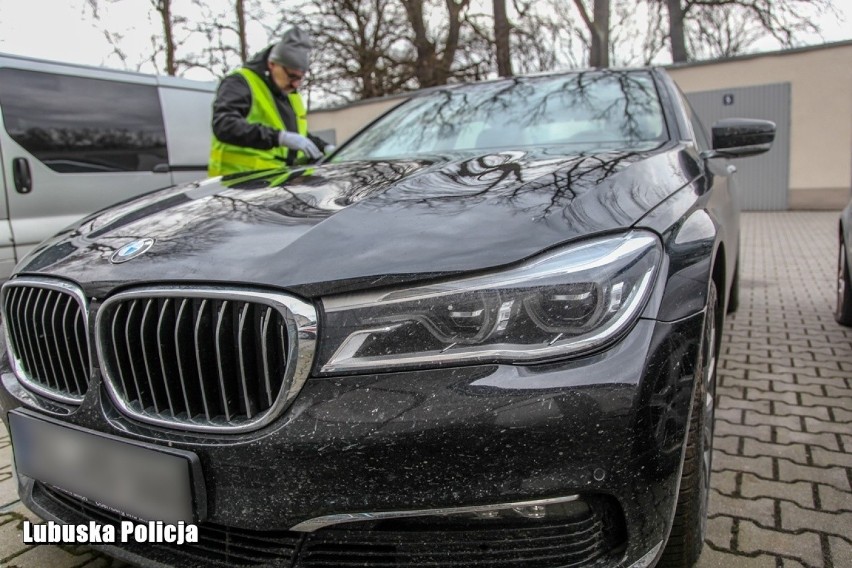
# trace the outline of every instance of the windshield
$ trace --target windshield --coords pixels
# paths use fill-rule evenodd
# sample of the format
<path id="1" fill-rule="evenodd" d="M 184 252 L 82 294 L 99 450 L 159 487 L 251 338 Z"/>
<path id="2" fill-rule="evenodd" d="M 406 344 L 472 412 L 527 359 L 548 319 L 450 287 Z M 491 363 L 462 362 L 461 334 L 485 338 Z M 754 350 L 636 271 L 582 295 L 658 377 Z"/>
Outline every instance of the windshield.
<path id="1" fill-rule="evenodd" d="M 662 111 L 652 77 L 646 72 L 605 71 L 576 73 L 569 75 L 523 78 L 438 90 L 412 100 L 391 111 L 349 143 L 335 157 L 335 161 L 391 158 L 423 154 L 461 151 L 569 145 L 571 152 L 599 146 L 622 148 L 666 140 L 667 134 Z"/>

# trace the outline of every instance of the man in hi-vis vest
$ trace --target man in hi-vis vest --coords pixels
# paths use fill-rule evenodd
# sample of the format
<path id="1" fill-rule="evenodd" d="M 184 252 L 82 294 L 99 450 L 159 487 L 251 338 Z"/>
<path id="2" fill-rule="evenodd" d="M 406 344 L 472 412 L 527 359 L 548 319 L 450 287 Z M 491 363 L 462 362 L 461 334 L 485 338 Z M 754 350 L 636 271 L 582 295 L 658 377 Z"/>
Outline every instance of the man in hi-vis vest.
<path id="1" fill-rule="evenodd" d="M 319 138 L 308 134 L 305 105 L 297 90 L 308 69 L 312 42 L 306 33 L 295 27 L 286 32 L 279 43 L 270 46 L 254 56 L 240 69 L 224 78 L 219 85 L 214 103 L 212 120 L 213 136 L 208 171 L 210 177 L 248 171 L 283 167 L 318 160 L 328 145 Z"/>

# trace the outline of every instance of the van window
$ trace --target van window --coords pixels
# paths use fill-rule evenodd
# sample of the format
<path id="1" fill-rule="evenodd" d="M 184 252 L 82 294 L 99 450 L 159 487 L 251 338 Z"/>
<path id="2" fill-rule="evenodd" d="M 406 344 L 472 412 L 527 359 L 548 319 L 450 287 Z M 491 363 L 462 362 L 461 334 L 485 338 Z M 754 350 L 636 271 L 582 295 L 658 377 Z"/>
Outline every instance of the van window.
<path id="1" fill-rule="evenodd" d="M 157 164 L 168 163 L 165 130 L 156 86 L 70 76 L 7 68 L 0 70 L 0 103 L 6 130 L 12 139 L 51 169 L 61 173 L 149 171 Z"/>

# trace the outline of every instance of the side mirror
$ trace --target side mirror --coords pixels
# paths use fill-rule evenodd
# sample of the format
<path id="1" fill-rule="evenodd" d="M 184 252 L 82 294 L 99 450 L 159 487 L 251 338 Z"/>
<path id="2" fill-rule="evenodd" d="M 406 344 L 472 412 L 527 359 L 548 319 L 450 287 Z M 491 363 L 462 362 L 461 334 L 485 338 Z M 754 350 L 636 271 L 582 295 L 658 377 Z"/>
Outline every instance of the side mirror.
<path id="1" fill-rule="evenodd" d="M 705 157 L 729 157 L 733 158 L 751 156 L 763 153 L 769 150 L 775 137 L 776 126 L 773 122 L 765 120 L 733 118 L 720 120 L 712 126 L 712 150 L 706 153 Z"/>

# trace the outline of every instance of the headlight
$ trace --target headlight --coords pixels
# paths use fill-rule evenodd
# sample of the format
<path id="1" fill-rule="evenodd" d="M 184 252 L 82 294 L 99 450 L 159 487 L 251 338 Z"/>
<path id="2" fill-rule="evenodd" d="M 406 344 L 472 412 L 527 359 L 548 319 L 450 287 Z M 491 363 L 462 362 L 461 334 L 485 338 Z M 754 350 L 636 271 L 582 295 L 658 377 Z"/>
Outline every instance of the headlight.
<path id="1" fill-rule="evenodd" d="M 320 356 L 322 373 L 489 362 L 525 363 L 538 362 L 597 349 L 616 338 L 637 320 L 648 298 L 661 257 L 661 244 L 654 234 L 634 230 L 628 234 L 595 239 L 544 254 L 509 270 L 415 287 L 332 296 L 322 299 L 325 315 Z"/>

